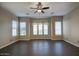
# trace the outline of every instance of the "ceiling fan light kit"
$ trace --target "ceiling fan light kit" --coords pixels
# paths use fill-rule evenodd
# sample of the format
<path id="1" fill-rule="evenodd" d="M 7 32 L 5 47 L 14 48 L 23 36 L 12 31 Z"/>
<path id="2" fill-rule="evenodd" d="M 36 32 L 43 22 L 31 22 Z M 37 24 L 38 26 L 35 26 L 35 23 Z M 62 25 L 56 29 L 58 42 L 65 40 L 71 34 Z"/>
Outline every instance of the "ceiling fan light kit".
<path id="1" fill-rule="evenodd" d="M 37 10 L 37 12 L 41 12 L 41 10 Z"/>

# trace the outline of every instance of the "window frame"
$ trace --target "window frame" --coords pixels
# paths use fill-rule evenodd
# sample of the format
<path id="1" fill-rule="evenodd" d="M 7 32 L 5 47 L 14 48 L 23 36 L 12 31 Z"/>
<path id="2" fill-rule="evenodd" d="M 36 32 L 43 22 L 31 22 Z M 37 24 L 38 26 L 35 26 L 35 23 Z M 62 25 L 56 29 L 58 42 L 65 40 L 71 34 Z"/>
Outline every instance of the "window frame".
<path id="1" fill-rule="evenodd" d="M 62 21 L 60 19 L 59 21 L 55 21 L 55 23 L 57 22 L 61 22 L 61 34 L 56 34 L 56 27 L 54 27 L 55 31 L 54 34 L 55 32 L 55 36 L 62 36 Z M 55 24 L 55 25 L 56 25 L 57 24 Z"/>
<path id="2" fill-rule="evenodd" d="M 37 35 L 42 36 L 42 35 L 46 36 L 50 35 L 49 34 L 49 24 L 48 22 L 33 22 L 32 25 L 32 35 L 34 35 L 33 32 L 33 23 L 36 23 L 37 25 Z M 47 30 L 48 33 L 45 35 L 44 32 L 44 24 L 47 23 L 48 23 L 48 32 Z M 42 34 L 39 34 L 39 25 L 37 24 L 41 23 L 42 25 Z"/>
<path id="3" fill-rule="evenodd" d="M 14 37 L 18 36 L 18 21 L 16 20 L 12 20 L 12 37 Z M 16 34 L 14 36 L 13 32 L 14 28 L 14 24 L 13 24 L 15 21 L 16 30 Z"/>
<path id="4" fill-rule="evenodd" d="M 24 21 L 20 21 L 19 26 L 20 27 L 19 30 L 20 30 L 19 35 L 22 36 L 26 36 L 27 34 L 27 23 Z M 26 29 L 25 27 L 26 31 L 26 34 L 25 35 L 21 35 L 21 26 L 20 28 L 22 22 L 23 23 L 24 22 L 26 25 L 25 24 Z"/>
<path id="5" fill-rule="evenodd" d="M 37 34 L 34 34 L 33 31 L 33 27 L 34 29 L 33 24 L 37 24 L 36 23 L 32 23 L 32 35 L 38 35 L 38 23 L 37 26 Z"/>

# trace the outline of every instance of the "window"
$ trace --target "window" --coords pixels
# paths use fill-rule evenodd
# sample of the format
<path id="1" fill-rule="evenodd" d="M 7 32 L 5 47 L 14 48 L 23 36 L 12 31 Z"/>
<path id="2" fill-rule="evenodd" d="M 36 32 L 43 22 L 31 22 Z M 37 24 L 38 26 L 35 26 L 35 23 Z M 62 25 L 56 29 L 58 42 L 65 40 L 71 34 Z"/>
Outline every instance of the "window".
<path id="1" fill-rule="evenodd" d="M 37 23 L 33 23 L 33 35 L 37 35 Z"/>
<path id="2" fill-rule="evenodd" d="M 33 35 L 48 35 L 48 23 L 33 23 Z"/>
<path id="3" fill-rule="evenodd" d="M 13 20 L 12 23 L 12 36 L 17 36 L 17 32 L 18 26 L 18 22 Z"/>
<path id="4" fill-rule="evenodd" d="M 48 23 L 44 23 L 44 35 L 48 35 Z"/>
<path id="5" fill-rule="evenodd" d="M 44 25 L 42 23 L 38 23 L 38 34 L 41 35 L 43 34 L 43 30 L 42 32 L 43 28 L 42 26 Z"/>
<path id="6" fill-rule="evenodd" d="M 26 22 L 20 22 L 20 36 L 25 36 L 26 34 Z"/>
<path id="7" fill-rule="evenodd" d="M 55 24 L 55 35 L 61 35 L 62 34 L 61 31 L 61 21 L 56 21 Z"/>

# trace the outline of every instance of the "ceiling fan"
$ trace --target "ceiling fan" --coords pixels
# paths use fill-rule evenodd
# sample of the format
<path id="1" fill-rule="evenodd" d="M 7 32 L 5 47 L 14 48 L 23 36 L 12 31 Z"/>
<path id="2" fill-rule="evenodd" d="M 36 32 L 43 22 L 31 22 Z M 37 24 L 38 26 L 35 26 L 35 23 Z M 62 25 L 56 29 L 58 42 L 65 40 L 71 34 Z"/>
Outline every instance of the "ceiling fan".
<path id="1" fill-rule="evenodd" d="M 30 9 L 35 9 L 37 10 L 33 13 L 39 12 L 44 13 L 44 10 L 49 9 L 49 7 L 43 7 L 42 3 L 40 2 L 39 1 L 36 8 L 31 7 Z"/>

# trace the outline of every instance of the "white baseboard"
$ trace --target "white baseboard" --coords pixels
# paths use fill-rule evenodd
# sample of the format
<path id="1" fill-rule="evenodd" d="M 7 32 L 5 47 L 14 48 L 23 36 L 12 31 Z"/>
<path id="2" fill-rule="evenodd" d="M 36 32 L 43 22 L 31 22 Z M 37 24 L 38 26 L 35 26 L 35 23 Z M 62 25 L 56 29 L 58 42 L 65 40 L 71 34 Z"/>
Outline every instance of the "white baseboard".
<path id="1" fill-rule="evenodd" d="M 16 41 L 13 41 L 0 47 L 1 50 L 3 48 L 14 43 L 18 41 L 19 40 L 14 40 Z"/>
<path id="2" fill-rule="evenodd" d="M 68 40 L 63 40 L 77 47 L 79 47 L 79 45 L 76 44 Z"/>

